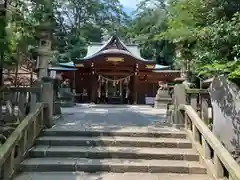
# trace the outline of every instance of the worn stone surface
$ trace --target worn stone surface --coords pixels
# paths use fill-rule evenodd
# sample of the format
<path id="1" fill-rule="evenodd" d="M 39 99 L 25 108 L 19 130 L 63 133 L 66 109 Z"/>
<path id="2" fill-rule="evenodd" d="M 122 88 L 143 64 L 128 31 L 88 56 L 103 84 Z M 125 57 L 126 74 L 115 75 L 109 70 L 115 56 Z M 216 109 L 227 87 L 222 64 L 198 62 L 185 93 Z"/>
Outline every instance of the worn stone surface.
<path id="1" fill-rule="evenodd" d="M 230 152 L 234 151 L 237 147 L 238 149 L 240 145 L 240 136 L 239 132 L 240 124 L 240 88 L 238 87 L 233 83 L 229 81 L 223 76 L 219 76 L 214 79 L 209 89 L 209 91 L 213 108 L 213 132 Z"/>
<path id="2" fill-rule="evenodd" d="M 76 158 L 62 158 L 34 158 L 25 160 L 21 165 L 21 169 L 26 172 L 32 171 L 39 172 L 64 171 L 75 171 L 94 172 L 103 171 L 120 173 L 129 172 L 142 172 L 163 173 L 179 173 L 190 174 L 188 173 L 197 174 L 206 174 L 206 168 L 196 161 L 167 160 L 159 160 L 129 159 L 98 159 Z"/>
<path id="3" fill-rule="evenodd" d="M 98 158 L 96 159 L 103 158 L 101 159 L 108 158 L 117 158 L 124 159 L 122 158 L 141 159 L 151 159 L 182 160 L 197 161 L 199 160 L 199 156 L 195 150 L 189 149 L 167 148 L 147 148 L 125 147 L 102 147 L 100 146 L 96 147 L 86 146 L 82 147 L 72 146 L 65 146 L 37 146 L 31 149 L 30 154 L 31 157 L 42 157 L 40 158 L 49 157 L 65 157 L 80 158 L 78 157 L 87 158 Z"/>
<path id="4" fill-rule="evenodd" d="M 176 130 L 176 129 L 172 131 L 172 127 L 171 129 L 165 128 L 158 128 L 158 131 L 156 128 L 142 127 L 144 128 L 134 127 L 127 127 L 123 128 L 119 128 L 119 130 L 113 130 L 109 131 L 93 129 L 89 130 L 90 129 L 82 130 L 83 129 L 77 130 L 71 130 L 57 129 L 53 129 L 45 130 L 42 134 L 42 135 L 47 136 L 83 136 L 87 137 L 92 136 L 116 136 L 135 137 L 145 137 L 164 138 L 170 138 L 185 139 L 186 137 L 186 133 L 182 131 Z"/>
<path id="5" fill-rule="evenodd" d="M 145 106 L 115 105 L 95 105 L 88 104 L 84 105 L 78 105 L 72 108 L 62 108 L 63 119 L 57 121 L 55 126 L 51 129 L 54 130 L 87 130 L 110 131 L 116 131 L 128 128 L 128 129 L 136 127 L 145 129 L 159 131 L 158 128 L 163 127 L 162 123 L 164 123 L 166 114 L 166 109 L 155 109 L 150 106 Z"/>
<path id="6" fill-rule="evenodd" d="M 168 174 L 160 173 L 162 174 L 154 173 L 155 174 L 149 173 L 101 173 L 103 172 L 95 173 L 91 173 L 91 174 L 80 172 L 57 172 L 51 173 L 45 172 L 43 173 L 24 173 L 19 176 L 16 180 L 177 180 L 175 179 L 182 180 L 211 180 L 207 175 L 203 175 L 179 174 Z"/>
<path id="7" fill-rule="evenodd" d="M 134 137 L 128 138 L 130 137 L 116 136 L 88 137 L 70 136 L 44 136 L 37 139 L 36 142 L 37 145 L 44 145 L 59 146 L 63 145 L 68 146 L 113 146 L 124 147 L 128 146 L 141 147 L 146 147 L 165 148 L 191 148 L 192 144 L 190 140 L 186 139 L 179 138 L 164 138 L 142 137 Z"/>
<path id="8" fill-rule="evenodd" d="M 206 169 L 199 161 L 199 157 L 196 151 L 192 147 L 183 130 L 177 129 L 172 127 L 168 127 L 164 124 L 166 109 L 155 109 L 149 106 L 125 106 L 93 105 L 87 105 L 79 105 L 73 108 L 63 108 L 63 119 L 57 120 L 55 126 L 50 129 L 44 131 L 36 143 L 38 144 L 30 150 L 29 158 L 23 161 L 21 165 L 21 169 L 24 173 L 18 176 L 16 180 L 29 179 L 29 180 L 48 179 L 69 179 L 84 180 L 137 179 L 149 180 L 162 179 L 198 179 L 207 180 Z M 87 171 L 94 174 L 86 174 Z M 103 173 L 104 171 L 112 173 Z M 170 173 L 179 173 L 177 175 Z M 41 172 L 50 172 L 50 174 L 46 173 Z"/>

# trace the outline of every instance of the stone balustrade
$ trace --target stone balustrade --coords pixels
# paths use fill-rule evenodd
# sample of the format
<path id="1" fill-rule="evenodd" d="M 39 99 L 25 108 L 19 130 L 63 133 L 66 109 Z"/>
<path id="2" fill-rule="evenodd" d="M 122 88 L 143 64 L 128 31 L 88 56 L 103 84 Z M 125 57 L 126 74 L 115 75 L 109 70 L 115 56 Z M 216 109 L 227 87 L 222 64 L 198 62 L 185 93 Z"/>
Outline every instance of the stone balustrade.
<path id="1" fill-rule="evenodd" d="M 185 128 L 199 153 L 202 159 L 206 165 L 210 174 L 217 179 L 240 180 L 240 168 L 239 164 L 235 161 L 231 155 L 218 139 L 211 131 L 208 127 L 199 116 L 192 106 L 188 105 L 180 105 L 178 109 L 181 114 L 180 118 L 185 122 Z"/>
<path id="2" fill-rule="evenodd" d="M 35 82 L 33 87 L 14 87 L 6 88 L 2 89 L 1 93 L 1 114 L 3 119 L 1 121 L 0 133 L 1 137 L 5 137 L 4 142 L 1 143 L 0 148 L 0 180 L 7 180 L 11 179 L 18 169 L 20 162 L 25 158 L 26 154 L 33 144 L 37 136 L 38 136 L 42 129 L 52 127 L 54 123 L 53 120 L 53 85 L 51 81 L 47 81 L 42 79 Z M 20 114 L 14 114 L 13 110 L 17 106 Z M 30 107 L 27 113 L 27 105 Z M 15 117 L 15 121 L 13 118 L 8 117 Z M 9 133 L 6 135 L 5 133 Z"/>
<path id="3" fill-rule="evenodd" d="M 172 103 L 169 109 L 169 118 L 172 125 L 176 127 L 183 128 L 187 131 L 188 135 L 192 141 L 199 153 L 203 161 L 207 165 L 209 174 L 213 176 L 213 178 L 220 179 L 236 180 L 240 180 L 240 166 L 234 159 L 228 150 L 224 146 L 221 142 L 213 133 L 210 126 L 212 119 L 212 115 L 210 110 L 211 108 L 211 103 L 209 95 L 207 89 L 191 89 L 187 87 L 183 84 L 177 84 L 174 88 L 174 93 L 172 99 Z"/>
<path id="4" fill-rule="evenodd" d="M 14 174 L 18 169 L 18 167 L 20 163 L 24 158 L 29 149 L 33 145 L 36 138 L 39 134 L 46 124 L 49 124 L 48 119 L 49 121 L 49 111 L 47 106 L 46 106 L 42 103 L 37 103 L 34 110 L 28 115 L 25 118 L 11 134 L 7 139 L 5 143 L 1 146 L 0 147 L 0 168 L 1 170 L 0 179 L 7 180 L 11 179 Z"/>

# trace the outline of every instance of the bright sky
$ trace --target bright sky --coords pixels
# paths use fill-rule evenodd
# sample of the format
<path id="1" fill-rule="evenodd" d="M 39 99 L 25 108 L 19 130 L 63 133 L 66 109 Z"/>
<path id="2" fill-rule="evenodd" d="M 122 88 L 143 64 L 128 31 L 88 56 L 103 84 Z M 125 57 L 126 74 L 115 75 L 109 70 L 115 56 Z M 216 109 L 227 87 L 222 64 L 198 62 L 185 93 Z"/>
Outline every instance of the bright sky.
<path id="1" fill-rule="evenodd" d="M 121 4 L 125 7 L 133 9 L 135 9 L 137 4 L 139 1 L 140 0 L 119 0 Z"/>

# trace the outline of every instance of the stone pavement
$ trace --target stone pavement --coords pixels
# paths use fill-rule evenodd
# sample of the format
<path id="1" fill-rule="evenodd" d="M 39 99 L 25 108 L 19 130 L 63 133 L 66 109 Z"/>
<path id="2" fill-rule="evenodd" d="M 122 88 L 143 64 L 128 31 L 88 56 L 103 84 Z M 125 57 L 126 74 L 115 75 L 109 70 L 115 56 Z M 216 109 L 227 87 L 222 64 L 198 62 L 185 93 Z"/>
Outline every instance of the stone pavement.
<path id="1" fill-rule="evenodd" d="M 107 173 L 101 172 L 97 173 L 93 173 L 71 172 L 55 172 L 53 173 L 45 172 L 43 173 L 24 173 L 20 175 L 17 179 L 18 180 L 211 180 L 208 176 L 204 175 L 200 175 L 182 174 L 175 174 L 153 173 L 155 174 L 147 173 Z"/>
<path id="2" fill-rule="evenodd" d="M 155 109 L 150 106 L 144 105 L 104 105 L 82 104 L 78 104 L 77 106 L 70 108 L 62 108 L 62 114 L 63 112 L 62 118 L 56 121 L 56 125 L 51 130 L 86 130 L 109 131 L 114 131 L 123 129 L 127 131 L 130 129 L 134 130 L 138 129 L 147 130 L 145 129 L 159 131 L 159 127 L 164 127 L 163 125 L 166 120 L 166 109 Z"/>

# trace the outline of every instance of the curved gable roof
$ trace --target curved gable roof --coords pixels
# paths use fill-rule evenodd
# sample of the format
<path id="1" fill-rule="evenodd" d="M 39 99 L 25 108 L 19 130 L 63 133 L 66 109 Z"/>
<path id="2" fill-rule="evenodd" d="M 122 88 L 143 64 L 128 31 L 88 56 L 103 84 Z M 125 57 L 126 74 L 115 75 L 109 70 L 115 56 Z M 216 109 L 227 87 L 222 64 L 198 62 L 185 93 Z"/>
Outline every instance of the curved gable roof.
<path id="1" fill-rule="evenodd" d="M 147 60 L 141 57 L 140 51 L 137 45 L 127 45 L 122 42 L 117 36 L 112 36 L 107 42 L 103 43 L 94 43 L 89 46 L 88 45 L 88 50 L 87 55 L 81 60 L 89 60 L 99 55 L 109 53 L 113 53 L 113 54 L 117 52 L 122 54 L 126 54 L 132 56 L 132 57 L 141 61 L 149 61 L 151 60 Z M 115 40 L 124 48 L 122 49 L 114 48 L 108 49 L 107 47 L 114 43 L 114 39 Z"/>
<path id="2" fill-rule="evenodd" d="M 130 56 L 138 60 L 143 61 L 149 61 L 147 60 L 146 60 L 140 57 L 135 55 L 128 51 L 126 51 L 119 49 L 107 49 L 105 50 L 99 51 L 99 52 L 92 55 L 84 58 L 84 60 L 91 60 L 91 59 L 104 54 L 122 54 Z M 150 60 L 149 62 L 151 62 Z"/>

